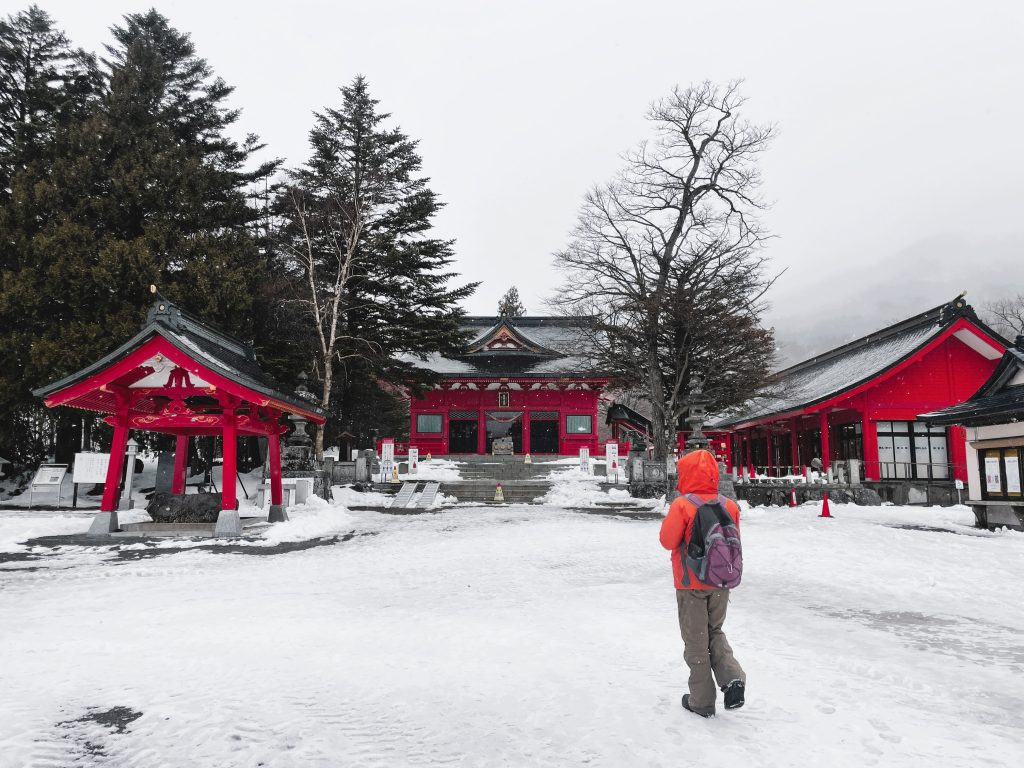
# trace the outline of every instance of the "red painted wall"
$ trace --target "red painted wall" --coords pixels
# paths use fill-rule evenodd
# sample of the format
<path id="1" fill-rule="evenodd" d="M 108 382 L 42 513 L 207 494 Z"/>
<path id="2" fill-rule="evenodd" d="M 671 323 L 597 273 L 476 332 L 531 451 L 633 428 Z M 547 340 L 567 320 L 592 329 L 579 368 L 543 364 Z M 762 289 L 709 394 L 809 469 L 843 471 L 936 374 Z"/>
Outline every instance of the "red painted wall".
<path id="1" fill-rule="evenodd" d="M 901 372 L 875 386 L 857 398 L 854 407 L 865 405 L 878 420 L 913 420 L 918 414 L 960 403 L 972 396 L 989 377 L 999 361 L 986 359 L 955 337 L 950 337 Z"/>
<path id="2" fill-rule="evenodd" d="M 868 421 L 864 428 L 864 453 L 866 462 L 878 462 L 878 455 L 874 421 L 913 421 L 920 414 L 958 404 L 972 396 L 991 375 L 1000 360 L 988 360 L 955 337 L 951 336 L 899 373 L 858 395 L 840 403 L 837 407 L 850 407 L 867 413 Z M 948 433 L 949 460 L 954 466 L 955 479 L 966 480 L 966 451 L 964 430 L 953 428 Z"/>
<path id="3" fill-rule="evenodd" d="M 581 447 L 588 447 L 595 456 L 599 446 L 597 416 L 598 399 L 601 392 L 597 389 L 589 390 L 509 390 L 509 407 L 498 408 L 498 390 L 436 389 L 427 392 L 423 398 L 410 400 L 410 444 L 418 448 L 421 453 L 448 454 L 447 440 L 449 415 L 450 410 L 500 411 L 536 411 L 540 410 L 559 411 L 559 454 L 576 455 Z M 590 435 L 566 435 L 564 418 L 568 415 L 591 415 L 593 430 Z M 441 414 L 443 422 L 442 434 L 421 434 L 416 431 L 417 414 Z"/>

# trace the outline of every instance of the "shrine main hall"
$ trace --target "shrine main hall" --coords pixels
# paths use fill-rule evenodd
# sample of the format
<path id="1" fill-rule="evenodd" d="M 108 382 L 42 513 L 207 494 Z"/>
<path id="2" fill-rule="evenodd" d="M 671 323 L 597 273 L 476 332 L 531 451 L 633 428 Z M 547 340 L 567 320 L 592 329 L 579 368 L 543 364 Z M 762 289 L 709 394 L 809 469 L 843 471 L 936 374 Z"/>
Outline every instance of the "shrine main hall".
<path id="1" fill-rule="evenodd" d="M 452 359 L 434 355 L 414 363 L 441 376 L 438 385 L 410 401 L 410 446 L 434 455 L 491 454 L 495 439 L 511 438 L 515 454 L 577 455 L 583 446 L 596 453 L 599 447 L 598 402 L 609 378 L 589 371 L 585 361 L 571 352 L 580 346 L 581 321 L 565 317 L 464 317 L 462 328 L 473 335 L 464 354 Z"/>

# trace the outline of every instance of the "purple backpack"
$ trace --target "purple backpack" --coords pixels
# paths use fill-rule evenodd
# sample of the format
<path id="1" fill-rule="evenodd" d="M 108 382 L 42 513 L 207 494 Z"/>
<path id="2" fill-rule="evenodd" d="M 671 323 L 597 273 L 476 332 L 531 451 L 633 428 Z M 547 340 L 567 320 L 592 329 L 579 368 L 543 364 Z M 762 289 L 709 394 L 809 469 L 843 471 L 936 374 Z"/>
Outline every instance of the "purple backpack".
<path id="1" fill-rule="evenodd" d="M 683 567 L 683 586 L 689 586 L 691 570 L 699 581 L 714 588 L 732 589 L 740 584 L 742 573 L 742 550 L 738 528 L 726 509 L 726 500 L 722 495 L 706 502 L 694 494 L 687 494 L 686 498 L 697 508 L 691 532 L 690 541 L 680 553 Z"/>

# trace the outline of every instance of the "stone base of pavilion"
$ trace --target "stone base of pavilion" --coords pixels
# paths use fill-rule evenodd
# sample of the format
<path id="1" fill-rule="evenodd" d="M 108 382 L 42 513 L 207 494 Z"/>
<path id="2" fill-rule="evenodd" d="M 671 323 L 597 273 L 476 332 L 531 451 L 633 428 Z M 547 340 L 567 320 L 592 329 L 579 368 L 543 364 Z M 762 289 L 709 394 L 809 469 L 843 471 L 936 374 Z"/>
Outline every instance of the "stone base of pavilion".
<path id="1" fill-rule="evenodd" d="M 227 520 L 219 520 L 215 523 L 189 522 L 181 523 L 151 522 L 138 522 L 119 524 L 116 512 L 99 512 L 94 518 L 89 531 L 89 536 L 134 537 L 201 538 L 205 537 L 232 538 L 258 535 L 265 531 L 273 521 L 263 516 L 240 517 L 237 512 L 227 515 Z"/>

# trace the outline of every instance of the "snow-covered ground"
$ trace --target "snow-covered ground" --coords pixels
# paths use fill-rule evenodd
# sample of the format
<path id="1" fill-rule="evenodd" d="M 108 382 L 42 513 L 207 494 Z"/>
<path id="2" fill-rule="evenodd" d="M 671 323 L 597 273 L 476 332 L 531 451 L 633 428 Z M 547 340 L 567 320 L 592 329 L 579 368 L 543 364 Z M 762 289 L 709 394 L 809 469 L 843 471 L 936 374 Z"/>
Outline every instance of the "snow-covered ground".
<path id="1" fill-rule="evenodd" d="M 616 766 L 1018 766 L 1022 760 L 1020 714 L 1024 707 L 1024 534 L 973 530 L 968 509 L 833 506 L 834 520 L 819 520 L 817 506 L 748 510 L 743 525 L 746 560 L 744 584 L 734 592 L 726 631 L 749 677 L 747 707 L 703 721 L 678 706 L 686 679 L 668 559 L 657 540 L 659 519 L 570 512 L 559 506 L 464 508 L 413 516 L 394 516 L 313 503 L 247 546 L 198 540 L 192 546 L 129 544 L 25 546 L 24 537 L 68 533 L 88 523 L 88 514 L 0 512 L 0 767 L 12 766 Z"/>

